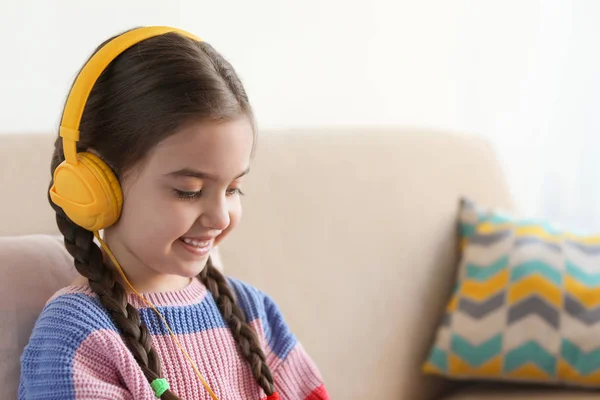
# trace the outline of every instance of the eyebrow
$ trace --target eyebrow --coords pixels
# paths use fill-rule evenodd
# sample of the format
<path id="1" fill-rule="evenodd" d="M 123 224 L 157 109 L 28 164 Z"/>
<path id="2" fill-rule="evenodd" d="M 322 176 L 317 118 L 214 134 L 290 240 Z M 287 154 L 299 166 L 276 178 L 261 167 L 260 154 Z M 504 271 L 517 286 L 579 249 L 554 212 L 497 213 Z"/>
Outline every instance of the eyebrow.
<path id="1" fill-rule="evenodd" d="M 179 177 L 191 177 L 201 179 L 218 180 L 218 177 L 208 174 L 204 172 L 188 168 L 184 168 L 167 174 L 168 176 Z M 245 175 L 249 173 L 250 169 L 249 167 L 234 178 L 234 180 L 240 178 Z"/>

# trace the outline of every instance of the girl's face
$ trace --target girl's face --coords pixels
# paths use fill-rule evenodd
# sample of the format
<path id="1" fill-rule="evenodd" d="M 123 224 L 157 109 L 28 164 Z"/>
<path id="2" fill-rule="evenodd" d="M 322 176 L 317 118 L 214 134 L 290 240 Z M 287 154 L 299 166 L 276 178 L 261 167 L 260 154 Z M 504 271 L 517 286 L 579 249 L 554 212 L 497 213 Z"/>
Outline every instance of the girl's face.
<path id="1" fill-rule="evenodd" d="M 242 212 L 240 197 L 243 177 L 248 172 L 254 136 L 252 126 L 247 117 L 228 122 L 199 122 L 188 125 L 159 143 L 144 160 L 122 180 L 124 202 L 121 217 L 116 224 L 105 230 L 106 241 L 137 290 L 144 291 L 168 290 L 183 286 L 204 268 L 212 248 L 224 239 L 240 220 Z"/>

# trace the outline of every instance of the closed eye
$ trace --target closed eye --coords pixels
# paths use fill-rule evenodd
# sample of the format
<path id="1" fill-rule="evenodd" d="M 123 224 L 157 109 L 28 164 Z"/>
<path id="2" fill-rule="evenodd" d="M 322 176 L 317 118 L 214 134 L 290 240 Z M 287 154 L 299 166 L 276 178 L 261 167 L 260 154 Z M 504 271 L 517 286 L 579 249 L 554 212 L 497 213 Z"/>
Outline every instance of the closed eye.
<path id="1" fill-rule="evenodd" d="M 192 200 L 200 197 L 202 192 L 201 190 L 197 191 L 190 191 L 192 192 L 186 191 L 182 191 L 177 189 L 173 189 L 173 190 L 177 196 L 179 198 L 183 200 Z"/>
<path id="2" fill-rule="evenodd" d="M 229 196 L 237 194 L 240 195 L 244 195 L 244 193 L 240 190 L 242 189 L 237 188 L 227 189 L 227 195 Z"/>
<path id="3" fill-rule="evenodd" d="M 196 191 L 182 191 L 177 189 L 173 189 L 178 198 L 185 200 L 192 200 L 201 197 L 202 193 L 202 190 Z M 242 196 L 245 195 L 240 188 L 231 188 L 226 191 L 227 196 L 232 196 L 237 194 Z"/>

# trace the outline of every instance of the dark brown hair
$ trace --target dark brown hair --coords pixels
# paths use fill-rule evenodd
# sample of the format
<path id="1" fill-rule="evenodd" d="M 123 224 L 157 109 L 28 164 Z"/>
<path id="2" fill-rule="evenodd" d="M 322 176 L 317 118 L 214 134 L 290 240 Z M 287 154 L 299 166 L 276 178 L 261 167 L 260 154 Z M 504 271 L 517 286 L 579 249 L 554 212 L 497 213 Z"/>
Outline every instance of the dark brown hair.
<path id="1" fill-rule="evenodd" d="M 175 33 L 169 33 L 142 41 L 119 55 L 103 72 L 90 93 L 81 121 L 78 152 L 92 148 L 110 165 L 119 178 L 141 162 L 155 145 L 176 131 L 178 127 L 195 120 L 226 121 L 245 116 L 253 120 L 253 114 L 245 90 L 231 65 L 206 42 L 199 43 Z M 111 316 L 125 342 L 140 366 L 149 382 L 162 377 L 160 361 L 147 328 L 141 321 L 137 309 L 128 303 L 126 291 L 103 260 L 102 250 L 94 243 L 93 233 L 77 225 L 68 218 L 61 208 L 50 202 L 56 213 L 56 219 L 67 249 L 73 257 L 76 270 L 89 280 L 89 284 Z M 211 293 L 239 348 L 250 364 L 254 376 L 267 395 L 273 394 L 273 379 L 256 333 L 248 323 L 226 280 L 210 260 L 198 277 Z M 51 164 L 51 173 L 64 159 L 62 138 L 57 137 Z M 167 391 L 161 399 L 180 399 L 173 392 Z"/>

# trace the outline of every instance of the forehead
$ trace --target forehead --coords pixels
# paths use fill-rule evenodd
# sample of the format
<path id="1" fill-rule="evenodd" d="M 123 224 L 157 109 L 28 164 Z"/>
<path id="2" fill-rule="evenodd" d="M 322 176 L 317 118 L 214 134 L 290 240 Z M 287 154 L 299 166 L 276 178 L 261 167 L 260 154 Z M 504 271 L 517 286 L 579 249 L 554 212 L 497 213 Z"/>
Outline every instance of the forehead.
<path id="1" fill-rule="evenodd" d="M 219 122 L 206 121 L 190 123 L 158 144 L 153 151 L 148 161 L 149 167 L 158 172 L 167 173 L 184 168 L 196 169 L 206 173 L 225 178 L 232 174 L 237 175 L 248 167 L 252 150 L 254 135 L 252 125 L 246 117 L 231 121 Z"/>

